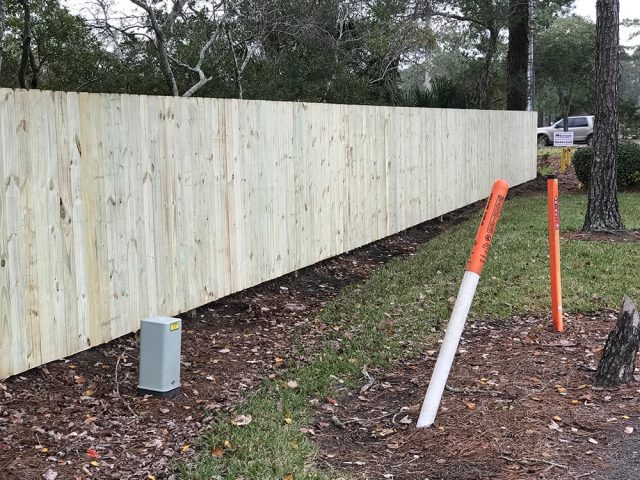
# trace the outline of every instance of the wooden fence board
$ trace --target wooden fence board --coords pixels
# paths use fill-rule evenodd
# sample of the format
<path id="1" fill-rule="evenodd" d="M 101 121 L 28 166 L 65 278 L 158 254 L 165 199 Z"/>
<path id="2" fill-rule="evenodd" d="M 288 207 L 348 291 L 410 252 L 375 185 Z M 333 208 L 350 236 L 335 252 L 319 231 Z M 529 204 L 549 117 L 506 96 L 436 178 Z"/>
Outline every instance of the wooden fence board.
<path id="1" fill-rule="evenodd" d="M 174 315 L 392 234 L 485 197 L 495 177 L 504 177 L 513 186 L 536 177 L 535 113 L 422 109 L 277 102 L 30 91 L 0 89 L 0 378 L 70 355 L 138 329 L 140 319 L 153 314 Z"/>

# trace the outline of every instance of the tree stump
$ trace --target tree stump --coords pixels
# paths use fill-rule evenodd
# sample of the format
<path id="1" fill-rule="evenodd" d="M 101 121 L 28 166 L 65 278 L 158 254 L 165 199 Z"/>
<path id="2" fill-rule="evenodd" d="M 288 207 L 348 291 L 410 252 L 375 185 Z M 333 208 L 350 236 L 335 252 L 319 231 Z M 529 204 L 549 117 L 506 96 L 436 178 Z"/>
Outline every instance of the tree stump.
<path id="1" fill-rule="evenodd" d="M 605 345 L 604 351 L 596 372 L 595 384 L 599 386 L 613 386 L 632 382 L 634 373 L 636 356 L 640 343 L 640 315 L 632 299 L 625 295 L 615 328 L 610 332 Z"/>

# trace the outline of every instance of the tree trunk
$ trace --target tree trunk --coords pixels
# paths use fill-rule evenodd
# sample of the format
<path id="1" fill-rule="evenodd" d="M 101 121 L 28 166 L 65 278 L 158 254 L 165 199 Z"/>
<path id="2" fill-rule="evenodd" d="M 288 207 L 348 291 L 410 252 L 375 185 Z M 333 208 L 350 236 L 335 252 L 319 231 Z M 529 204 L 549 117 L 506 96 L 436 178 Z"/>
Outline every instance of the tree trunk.
<path id="1" fill-rule="evenodd" d="M 0 0 L 0 75 L 2 72 L 3 48 L 3 40 L 5 28 L 6 11 L 5 2 L 4 0 Z"/>
<path id="2" fill-rule="evenodd" d="M 164 33 L 157 23 L 153 21 L 155 37 L 155 44 L 158 56 L 159 64 L 167 85 L 169 92 L 171 96 L 179 96 L 179 92 L 173 71 L 169 59 Z"/>
<path id="3" fill-rule="evenodd" d="M 499 33 L 497 29 L 493 28 L 488 28 L 489 34 L 488 46 L 484 62 L 483 70 L 480 82 L 480 107 L 483 109 L 489 109 L 491 105 L 491 98 L 490 94 L 491 86 L 491 72 L 490 72 L 494 57 L 497 50 L 497 45 Z"/>
<path id="4" fill-rule="evenodd" d="M 571 107 L 571 94 L 563 92 L 562 90 L 558 89 L 559 100 L 562 112 L 563 124 L 563 131 L 568 133 L 568 117 Z"/>
<path id="5" fill-rule="evenodd" d="M 599 386 L 613 386 L 632 382 L 635 368 L 635 362 L 640 340 L 640 315 L 633 301 L 625 295 L 615 328 L 608 336 L 602 357 L 597 370 L 595 383 Z"/>
<path id="6" fill-rule="evenodd" d="M 26 76 L 31 48 L 31 14 L 28 0 L 19 0 L 24 12 L 23 17 L 22 40 L 21 58 L 17 74 L 19 84 L 20 88 L 27 89 L 27 83 Z"/>
<path id="7" fill-rule="evenodd" d="M 582 231 L 614 231 L 623 229 L 617 195 L 617 174 L 616 170 L 618 146 L 619 114 L 619 0 L 597 0 L 596 7 L 597 18 L 596 29 L 596 73 L 595 77 L 596 101 L 594 135 L 594 156 L 591 168 L 587 210 Z"/>
<path id="8" fill-rule="evenodd" d="M 507 58 L 507 97 L 506 106 L 507 110 L 524 110 L 527 108 L 528 86 L 527 74 L 529 47 L 529 0 L 509 0 L 510 11 L 509 12 L 509 38 Z"/>

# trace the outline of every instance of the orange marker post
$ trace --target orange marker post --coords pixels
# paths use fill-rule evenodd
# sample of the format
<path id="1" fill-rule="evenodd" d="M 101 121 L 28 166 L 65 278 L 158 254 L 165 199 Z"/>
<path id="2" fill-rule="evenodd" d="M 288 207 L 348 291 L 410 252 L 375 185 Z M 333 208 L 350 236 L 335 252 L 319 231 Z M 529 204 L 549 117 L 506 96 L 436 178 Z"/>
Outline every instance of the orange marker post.
<path id="1" fill-rule="evenodd" d="M 555 332 L 564 332 L 563 320 L 560 265 L 560 243 L 559 239 L 560 235 L 559 212 L 558 187 L 558 178 L 554 175 L 549 175 L 547 179 L 548 203 L 548 229 L 549 243 L 550 265 L 551 291 L 553 325 Z"/>
<path id="2" fill-rule="evenodd" d="M 497 180 L 494 184 L 489 198 L 487 202 L 466 269 L 457 295 L 456 300 L 429 384 L 417 423 L 418 428 L 431 426 L 435 420 L 437 412 L 469 310 L 479 281 L 480 275 L 486 261 L 491 243 L 508 190 L 508 183 L 503 180 Z"/>

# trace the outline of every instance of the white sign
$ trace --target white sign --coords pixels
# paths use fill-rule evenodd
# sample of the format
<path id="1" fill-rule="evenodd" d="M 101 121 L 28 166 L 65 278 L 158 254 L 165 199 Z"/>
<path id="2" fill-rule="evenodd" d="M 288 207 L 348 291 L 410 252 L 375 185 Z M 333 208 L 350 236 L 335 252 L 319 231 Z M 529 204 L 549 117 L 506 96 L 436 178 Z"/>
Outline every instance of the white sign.
<path id="1" fill-rule="evenodd" d="M 566 132 L 554 132 L 554 147 L 569 147 L 574 146 L 574 132 Z"/>

